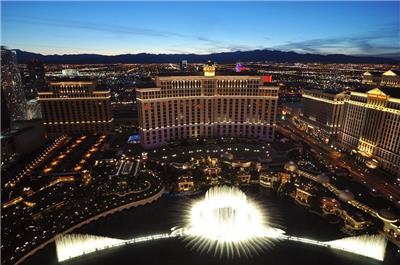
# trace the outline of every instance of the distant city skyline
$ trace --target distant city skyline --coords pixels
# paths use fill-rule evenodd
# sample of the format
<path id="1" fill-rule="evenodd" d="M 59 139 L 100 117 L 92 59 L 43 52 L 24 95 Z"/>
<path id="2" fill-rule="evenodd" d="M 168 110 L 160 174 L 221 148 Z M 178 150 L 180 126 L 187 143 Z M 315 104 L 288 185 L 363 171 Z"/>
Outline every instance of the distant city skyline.
<path id="1" fill-rule="evenodd" d="M 12 49 L 17 49 L 44 54 L 74 54 L 91 53 L 109 55 L 132 53 L 191 53 L 202 54 L 242 50 L 271 49 L 304 53 L 333 54 L 339 53 L 351 55 L 376 55 L 388 57 L 399 57 L 400 51 L 400 2 L 215 2 L 147 2 L 67 2 L 2 2 L 2 44 Z"/>

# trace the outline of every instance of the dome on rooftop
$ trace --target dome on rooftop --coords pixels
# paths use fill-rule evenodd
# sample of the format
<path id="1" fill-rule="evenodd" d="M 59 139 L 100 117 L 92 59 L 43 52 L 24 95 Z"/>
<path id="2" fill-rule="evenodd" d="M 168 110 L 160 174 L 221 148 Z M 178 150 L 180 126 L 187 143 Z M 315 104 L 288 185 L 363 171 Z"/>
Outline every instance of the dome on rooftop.
<path id="1" fill-rule="evenodd" d="M 284 169 L 289 172 L 295 172 L 297 169 L 298 168 L 296 163 L 292 161 L 289 162 L 288 162 L 284 165 Z"/>
<path id="2" fill-rule="evenodd" d="M 329 182 L 329 178 L 326 174 L 322 173 L 323 174 L 318 175 L 316 181 L 321 184 L 327 183 Z"/>
<path id="3" fill-rule="evenodd" d="M 339 199 L 344 202 L 347 202 L 354 199 L 354 194 L 347 190 L 343 190 L 345 191 L 341 191 L 338 196 Z"/>
<path id="4" fill-rule="evenodd" d="M 229 160 L 233 160 L 234 159 L 234 155 L 232 153 L 226 152 L 220 156 L 223 158 Z"/>

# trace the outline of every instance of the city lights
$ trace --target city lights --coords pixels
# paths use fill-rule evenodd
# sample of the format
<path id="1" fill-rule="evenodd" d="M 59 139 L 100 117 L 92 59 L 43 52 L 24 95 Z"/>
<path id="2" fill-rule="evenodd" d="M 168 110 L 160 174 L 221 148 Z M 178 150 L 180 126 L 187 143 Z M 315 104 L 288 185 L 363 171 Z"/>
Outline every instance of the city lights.
<path id="1" fill-rule="evenodd" d="M 172 3 L 121 2 L 91 3 L 46 1 L 42 3 L 2 1 L 1 92 L 1 265 L 49 265 L 55 262 L 85 264 L 141 263 L 162 265 L 239 263 L 255 265 L 268 264 L 321 264 L 334 263 L 358 265 L 380 261 L 386 264 L 397 264 L 400 251 L 400 94 L 399 1 L 381 1 L 349 3 L 281 3 L 230 1 L 215 3 L 176 2 Z"/>

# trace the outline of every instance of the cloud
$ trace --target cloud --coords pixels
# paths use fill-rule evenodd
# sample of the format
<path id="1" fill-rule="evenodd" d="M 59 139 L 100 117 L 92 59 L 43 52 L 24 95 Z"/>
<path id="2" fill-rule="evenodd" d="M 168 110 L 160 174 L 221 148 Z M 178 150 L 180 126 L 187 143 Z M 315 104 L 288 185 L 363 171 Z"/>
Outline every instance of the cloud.
<path id="1" fill-rule="evenodd" d="M 54 27 L 60 27 L 74 29 L 78 29 L 98 31 L 103 32 L 115 34 L 134 35 L 138 35 L 154 37 L 171 37 L 184 38 L 194 40 L 211 45 L 222 45 L 222 42 L 217 40 L 212 39 L 202 36 L 184 34 L 176 32 L 168 31 L 163 31 L 146 28 L 142 28 L 126 26 L 108 24 L 94 23 L 81 21 L 67 20 L 58 20 L 50 19 L 34 18 L 4 17 L 3 19 L 7 21 L 24 24 L 34 25 L 38 25 Z"/>
<path id="2" fill-rule="evenodd" d="M 264 49 L 265 47 L 261 45 L 255 45 L 233 44 L 228 44 L 224 42 L 208 38 L 207 37 L 197 36 L 195 39 L 202 42 L 202 49 L 199 51 L 202 53 L 206 53 L 227 52 L 242 51 L 246 51 L 258 49 Z"/>
<path id="3" fill-rule="evenodd" d="M 151 29 L 117 25 L 86 22 L 82 21 L 49 19 L 37 18 L 8 17 L 4 17 L 3 20 L 11 22 L 25 24 L 52 27 L 58 27 L 82 30 L 88 30 L 121 35 L 118 37 L 127 36 L 144 36 L 160 38 L 159 37 L 184 39 L 197 42 L 197 47 L 191 47 L 193 51 L 204 53 L 212 50 L 213 52 L 220 51 L 236 50 L 241 49 L 239 46 L 236 47 L 225 44 L 221 41 L 202 36 L 192 35 L 169 31 L 163 31 Z M 172 49 L 166 47 L 167 51 Z"/>
<path id="4" fill-rule="evenodd" d="M 140 35 L 157 37 L 161 37 L 163 36 L 168 37 L 172 36 L 179 37 L 185 37 L 185 35 L 173 32 L 156 30 L 144 28 L 130 27 L 126 26 L 106 24 L 86 22 L 81 21 L 65 20 L 59 20 L 36 18 L 29 18 L 7 17 L 2 18 L 6 21 L 33 25 L 31 24 L 39 25 L 55 27 L 59 27 L 76 29 L 80 29 L 98 31 L 110 33 L 128 34 L 131 35 Z"/>
<path id="5" fill-rule="evenodd" d="M 201 36 L 199 36 L 195 37 L 196 40 L 211 44 L 217 44 L 215 45 L 221 44 L 221 42 L 216 40 Z"/>
<path id="6" fill-rule="evenodd" d="M 386 53 L 400 53 L 400 45 L 399 26 L 396 24 L 386 24 L 374 30 L 361 34 L 350 36 L 323 38 L 291 42 L 290 42 L 272 47 L 277 49 L 299 51 L 297 52 L 320 53 L 326 54 L 331 53 L 359 54 L 362 55 L 370 55 Z"/>
<path id="7" fill-rule="evenodd" d="M 364 33 L 355 35 L 313 39 L 287 42 L 277 45 L 267 47 L 261 43 L 250 44 L 232 43 L 194 34 L 160 30 L 147 28 L 108 24 L 80 21 L 57 19 L 48 19 L 33 17 L 13 17 L 3 16 L 3 20 L 16 23 L 35 25 L 41 25 L 51 27 L 58 27 L 82 30 L 103 32 L 109 34 L 104 34 L 104 38 L 115 38 L 116 33 L 119 38 L 133 36 L 145 36 L 157 39 L 167 39 L 169 44 L 163 44 L 160 51 L 186 51 L 186 53 L 212 53 L 221 52 L 244 51 L 268 48 L 308 53 L 317 53 L 326 54 L 337 53 L 367 55 L 390 54 L 400 54 L 399 26 L 397 22 L 380 25 Z M 77 48 L 69 47 L 76 51 L 84 48 Z M 63 47 L 62 50 L 68 51 L 68 47 Z M 270 39 L 266 37 L 262 40 L 266 41 Z M 90 50 L 95 51 L 95 46 Z M 175 44 L 171 44 L 172 39 Z M 55 46 L 52 50 L 56 50 Z"/>

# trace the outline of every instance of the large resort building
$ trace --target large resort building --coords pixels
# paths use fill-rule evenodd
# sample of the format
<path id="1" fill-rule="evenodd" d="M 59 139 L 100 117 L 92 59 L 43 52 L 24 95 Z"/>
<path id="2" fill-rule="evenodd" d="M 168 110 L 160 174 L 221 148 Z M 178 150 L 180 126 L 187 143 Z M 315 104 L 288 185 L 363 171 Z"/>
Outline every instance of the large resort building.
<path id="1" fill-rule="evenodd" d="M 38 99 L 41 105 L 43 121 L 49 136 L 55 136 L 63 134 L 107 133 L 111 131 L 112 125 L 112 117 L 110 101 L 110 91 L 106 90 L 97 90 L 95 82 L 85 81 L 69 81 L 67 82 L 56 82 L 50 83 L 46 91 L 38 92 Z"/>
<path id="2" fill-rule="evenodd" d="M 400 85 L 398 72 L 390 70 L 383 73 L 367 72 L 363 74 L 363 86 L 356 91 L 346 92 L 339 92 L 316 90 L 304 90 L 303 94 L 301 115 L 298 120 L 301 127 L 322 140 L 326 143 L 334 142 L 344 149 L 354 154 L 370 168 L 380 167 L 395 176 L 400 177 Z"/>
<path id="3" fill-rule="evenodd" d="M 382 87 L 393 87 L 400 88 L 400 73 L 399 71 L 391 70 L 387 70 L 389 71 L 382 72 L 368 71 L 364 73 L 363 72 L 362 84 L 367 85 Z"/>
<path id="4" fill-rule="evenodd" d="M 400 176 L 400 88 L 381 87 L 359 92 L 350 92 L 349 96 L 344 103 L 344 118 L 342 122 L 342 127 L 339 138 L 339 143 L 347 150 L 356 153 L 366 160 L 367 164 L 374 168 L 379 163 L 380 167 L 397 176 Z"/>
<path id="5" fill-rule="evenodd" d="M 315 90 L 304 90 L 302 94 L 302 108 L 299 121 L 304 126 L 306 130 L 320 137 L 326 143 L 336 138 L 341 126 L 343 115 L 343 109 L 346 93 L 342 92 Z"/>
<path id="6" fill-rule="evenodd" d="M 214 138 L 218 137 L 255 138 L 270 141 L 274 140 L 274 133 L 276 118 L 278 94 L 278 87 L 263 86 L 263 76 L 215 76 L 215 65 L 207 64 L 204 68 L 204 76 L 171 76 L 165 77 L 157 76 L 156 81 L 156 88 L 137 89 L 138 112 L 142 146 L 146 148 L 151 148 L 163 145 L 173 141 L 188 138 Z"/>

